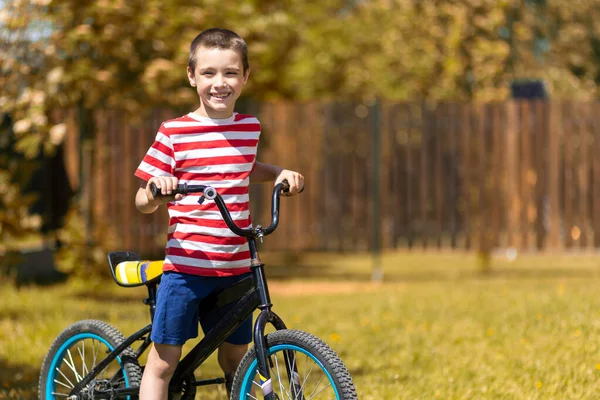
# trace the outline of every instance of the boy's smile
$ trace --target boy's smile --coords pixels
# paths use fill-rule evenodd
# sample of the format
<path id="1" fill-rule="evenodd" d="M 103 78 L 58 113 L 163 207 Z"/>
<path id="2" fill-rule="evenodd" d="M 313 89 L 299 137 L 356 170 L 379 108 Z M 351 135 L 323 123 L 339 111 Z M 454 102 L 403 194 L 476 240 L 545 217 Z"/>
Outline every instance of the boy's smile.
<path id="1" fill-rule="evenodd" d="M 229 49 L 223 49 L 199 47 L 196 54 L 197 64 L 194 72 L 188 66 L 188 77 L 191 85 L 197 88 L 200 104 L 195 113 L 202 116 L 213 118 L 228 118 L 232 116 L 236 100 L 238 99 L 247 80 L 249 71 L 244 72 L 240 55 L 236 51 Z"/>

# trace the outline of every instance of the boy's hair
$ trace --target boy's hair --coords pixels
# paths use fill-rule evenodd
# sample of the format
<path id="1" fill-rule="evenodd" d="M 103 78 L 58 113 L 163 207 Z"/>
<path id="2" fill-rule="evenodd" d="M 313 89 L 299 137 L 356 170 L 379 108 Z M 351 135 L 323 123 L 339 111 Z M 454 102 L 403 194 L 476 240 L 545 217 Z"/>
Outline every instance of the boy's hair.
<path id="1" fill-rule="evenodd" d="M 239 54 L 241 58 L 243 66 L 243 73 L 245 74 L 249 68 L 247 43 L 242 38 L 233 31 L 222 28 L 210 28 L 200 33 L 191 43 L 189 61 L 188 65 L 192 71 L 195 71 L 196 63 L 196 52 L 199 47 L 204 47 L 209 49 L 214 48 L 225 50 L 229 49 L 233 50 Z"/>

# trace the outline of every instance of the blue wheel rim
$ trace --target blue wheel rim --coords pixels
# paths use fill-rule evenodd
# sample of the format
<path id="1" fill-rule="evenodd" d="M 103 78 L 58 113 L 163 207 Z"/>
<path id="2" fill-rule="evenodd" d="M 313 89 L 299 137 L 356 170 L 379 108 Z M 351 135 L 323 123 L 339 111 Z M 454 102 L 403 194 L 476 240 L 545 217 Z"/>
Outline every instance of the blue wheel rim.
<path id="1" fill-rule="evenodd" d="M 63 359 L 67 349 L 68 349 L 75 343 L 82 340 L 89 339 L 96 340 L 105 345 L 111 352 L 115 348 L 102 337 L 92 333 L 81 333 L 71 337 L 61 345 L 51 362 L 46 381 L 46 399 L 54 399 L 53 393 L 57 385 L 53 382 L 56 375 L 56 368 Z M 116 357 L 117 360 L 122 369 L 126 387 L 129 387 L 129 383 L 128 378 L 122 363 L 120 357 Z"/>
<path id="2" fill-rule="evenodd" d="M 279 351 L 290 350 L 299 352 L 305 354 L 317 364 L 326 375 L 335 393 L 336 400 L 341 400 L 338 390 L 329 372 L 317 358 L 310 352 L 295 345 L 285 344 L 273 346 L 269 350 L 268 355 L 271 355 Z M 241 393 L 244 397 L 246 393 L 249 393 L 253 383 L 252 377 L 257 373 L 257 359 L 255 358 L 245 374 L 243 381 Z M 246 400 L 243 396 L 241 400 Z"/>

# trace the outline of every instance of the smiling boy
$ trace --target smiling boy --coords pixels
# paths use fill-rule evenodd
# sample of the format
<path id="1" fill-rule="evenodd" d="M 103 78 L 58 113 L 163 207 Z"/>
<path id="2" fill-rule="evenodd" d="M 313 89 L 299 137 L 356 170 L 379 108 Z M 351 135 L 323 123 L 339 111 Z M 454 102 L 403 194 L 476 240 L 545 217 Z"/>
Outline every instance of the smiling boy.
<path id="1" fill-rule="evenodd" d="M 242 227 L 250 226 L 248 187 L 250 182 L 272 181 L 276 184 L 286 179 L 290 185 L 290 195 L 299 193 L 304 185 L 303 176 L 299 173 L 256 161 L 256 153 L 260 131 L 260 123 L 255 117 L 234 112 L 235 104 L 248 80 L 250 70 L 246 43 L 234 31 L 218 28 L 212 28 L 202 32 L 192 41 L 187 75 L 191 86 L 196 88 L 199 99 L 199 108 L 179 118 L 163 122 L 153 143 L 135 173 L 143 182 L 135 197 L 135 205 L 142 213 L 151 213 L 166 202 L 169 213 L 169 225 L 163 274 L 157 295 L 157 302 L 151 337 L 154 343 L 144 370 L 140 392 L 141 400 L 167 400 L 169 382 L 180 359 L 182 346 L 188 340 L 198 336 L 198 320 L 206 333 L 217 321 L 207 319 L 198 308 L 198 303 L 213 291 L 233 284 L 249 274 L 250 254 L 246 240 L 229 231 L 214 202 L 198 203 L 199 195 L 172 195 L 173 189 L 180 183 L 209 185 L 215 187 L 225 200 L 236 223 Z M 252 338 L 252 321 L 250 317 L 218 349 L 218 361 L 229 383 Z M 150 190 L 151 182 L 159 188 L 163 196 L 154 198 Z M 222 316 L 227 312 L 227 308 L 220 310 Z"/>

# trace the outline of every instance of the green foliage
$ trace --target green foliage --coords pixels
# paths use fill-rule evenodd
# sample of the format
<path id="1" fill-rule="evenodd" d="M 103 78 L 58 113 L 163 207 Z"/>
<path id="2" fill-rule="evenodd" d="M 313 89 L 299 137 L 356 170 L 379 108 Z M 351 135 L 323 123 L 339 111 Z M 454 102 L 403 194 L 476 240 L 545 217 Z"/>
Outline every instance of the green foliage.
<path id="1" fill-rule="evenodd" d="M 249 90 L 255 98 L 369 97 L 376 96 L 406 100 L 417 98 L 474 98 L 488 100 L 506 98 L 508 84 L 512 78 L 541 77 L 548 81 L 559 95 L 589 90 L 597 74 L 598 42 L 594 21 L 599 9 L 599 0 L 569 4 L 557 0 L 520 2 L 504 0 L 420 1 L 382 0 L 359 2 L 325 0 L 316 3 L 293 0 L 273 2 L 247 0 L 241 3 L 226 3 L 209 0 L 198 6 L 182 1 L 57 1 L 41 0 L 31 3 L 15 0 L 5 2 L 0 20 L 10 32 L 4 36 L 1 82 L 6 91 L 1 104 L 19 116 L 21 130 L 38 139 L 23 147 L 30 148 L 49 139 L 45 134 L 51 125 L 47 116 L 52 109 L 77 104 L 90 108 L 109 106 L 137 113 L 152 105 L 188 105 L 195 101 L 194 92 L 188 89 L 185 74 L 190 40 L 201 30 L 213 26 L 224 26 L 238 31 L 249 42 L 252 71 Z"/>
<path id="2" fill-rule="evenodd" d="M 3 239 L 3 244 L 8 247 L 17 239 L 30 233 L 40 226 L 41 221 L 39 216 L 29 214 L 28 206 L 36 200 L 36 195 L 22 195 L 19 186 L 11 182 L 10 175 L 7 171 L 0 171 L 0 235 Z"/>
<path id="3" fill-rule="evenodd" d="M 99 278 L 103 277 L 106 278 L 111 277 L 108 265 L 106 249 L 114 247 L 116 240 L 109 227 L 101 226 L 96 226 L 96 232 L 91 232 L 85 221 L 81 216 L 77 209 L 73 208 L 69 212 L 66 218 L 64 227 L 59 230 L 57 234 L 62 246 L 56 253 L 55 260 L 58 269 L 62 272 L 68 273 L 71 277 L 88 279 L 92 276 Z"/>
<path id="4" fill-rule="evenodd" d="M 292 0 L 279 2 L 247 0 L 241 3 L 226 3 L 209 0 L 198 6 L 181 1 L 58 1 L 41 0 L 31 3 L 14 0 L 5 2 L 0 21 L 8 30 L 3 45 L 1 83 L 5 90 L 0 105 L 15 115 L 18 125 L 17 134 L 22 134 L 20 149 L 31 156 L 43 145 L 52 146 L 50 115 L 53 109 L 79 104 L 86 108 L 111 107 L 125 110 L 136 116 L 151 105 L 189 106 L 195 102 L 194 92 L 188 88 L 185 74 L 189 43 L 198 32 L 210 26 L 224 26 L 238 31 L 249 42 L 252 73 L 248 91 L 255 98 L 367 98 L 375 96 L 403 100 L 419 98 L 499 100 L 506 97 L 511 79 L 536 77 L 546 80 L 556 96 L 595 93 L 600 53 L 595 18 L 600 1 L 578 2 L 577 6 L 556 0 L 529 2 L 478 0 L 446 1 L 417 1 L 379 0 L 366 2 L 324 1 L 315 3 Z"/>
<path id="5" fill-rule="evenodd" d="M 29 208 L 37 199 L 36 194 L 23 194 L 22 189 L 30 180 L 36 166 L 36 161 L 15 156 L 10 128 L 6 118 L 0 129 L 0 237 L 2 241 L 0 250 L 9 251 L 13 249 L 17 241 L 33 234 L 41 225 L 41 216 L 30 214 Z"/>
<path id="6" fill-rule="evenodd" d="M 49 154 L 63 140 L 67 127 L 56 116 L 56 111 L 77 108 L 91 114 L 97 109 L 109 107 L 127 112 L 131 124 L 145 117 L 145 111 L 155 106 L 192 108 L 196 99 L 185 78 L 189 44 L 198 32 L 208 27 L 221 26 L 235 30 L 248 41 L 252 75 L 246 92 L 256 99 L 348 99 L 371 100 L 376 97 L 405 101 L 428 99 L 493 101 L 507 98 L 509 83 L 515 79 L 544 79 L 552 97 L 595 97 L 600 76 L 600 29 L 595 22 L 600 16 L 600 0 L 566 2 L 561 0 L 529 1 L 503 0 L 377 0 L 369 1 L 325 0 L 314 2 L 295 0 L 273 1 L 245 0 L 238 2 L 207 0 L 199 4 L 178 0 L 166 2 L 157 0 L 61 0 L 6 0 L 0 7 L 0 88 L 0 109 L 14 118 L 15 149 L 27 160 L 33 160 L 42 152 Z M 24 200 L 13 202 L 3 194 L 5 215 L 21 216 Z M 3 185 L 16 185 L 14 171 L 1 166 Z M 26 228 L 3 218 L 0 222 L 1 232 Z"/>

